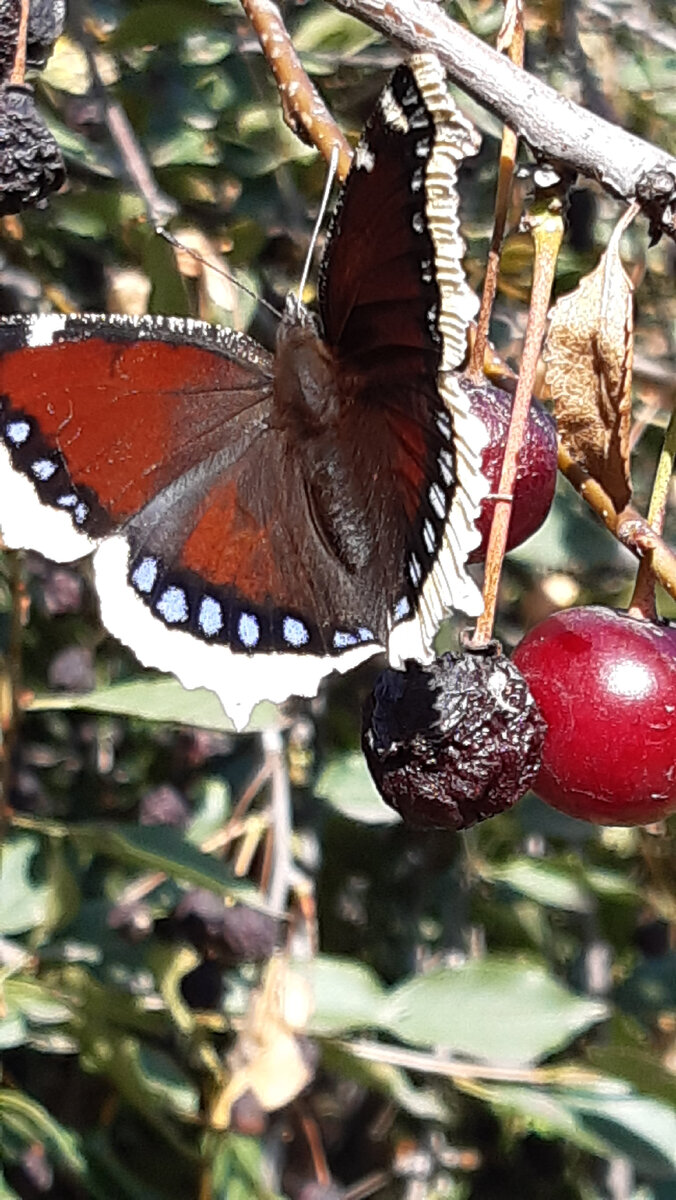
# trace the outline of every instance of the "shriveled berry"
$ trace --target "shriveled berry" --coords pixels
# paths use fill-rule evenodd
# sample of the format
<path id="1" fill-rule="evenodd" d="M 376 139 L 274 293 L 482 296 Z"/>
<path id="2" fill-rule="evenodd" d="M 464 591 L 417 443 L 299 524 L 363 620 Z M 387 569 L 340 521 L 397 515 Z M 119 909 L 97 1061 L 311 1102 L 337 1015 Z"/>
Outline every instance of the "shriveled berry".
<path id="1" fill-rule="evenodd" d="M 214 1010 L 220 1007 L 224 992 L 224 983 L 221 968 L 216 962 L 206 960 L 182 977 L 180 986 L 183 999 L 188 1007 L 194 1010 Z"/>
<path id="2" fill-rule="evenodd" d="M 296 1200 L 341 1200 L 345 1193 L 333 1184 L 324 1184 L 317 1182 L 308 1182 L 302 1186 L 296 1197 Z"/>
<path id="3" fill-rule="evenodd" d="M 515 548 L 536 532 L 547 516 L 554 496 L 557 473 L 557 437 L 555 420 L 538 401 L 533 399 L 519 459 L 508 538 L 507 551 Z M 498 491 L 502 464 L 513 404 L 513 397 L 487 380 L 475 383 L 464 377 L 460 384 L 470 400 L 472 413 L 480 419 L 488 431 L 488 441 L 482 456 L 482 470 L 489 482 L 491 494 Z M 484 562 L 495 505 L 495 500 L 484 499 L 477 523 L 482 541 L 470 556 L 470 562 Z"/>
<path id="4" fill-rule="evenodd" d="M 141 901 L 134 901 L 129 903 L 116 904 L 109 911 L 107 919 L 107 926 L 116 931 L 122 937 L 132 943 L 137 943 L 146 939 L 153 930 L 154 923 L 152 911 L 149 905 Z"/>
<path id="5" fill-rule="evenodd" d="M 66 175 L 63 159 L 57 143 L 47 128 L 35 105 L 31 89 L 26 86 L 10 85 L 0 91 L 0 215 L 19 212 L 28 207 L 43 207 L 49 193 L 58 191 L 65 181 Z"/>
<path id="6" fill-rule="evenodd" d="M 513 664 L 493 649 L 487 653 L 446 654 L 427 667 L 408 661 L 405 672 L 387 669 L 379 677 L 364 710 L 362 744 L 368 765 L 382 797 L 409 822 L 418 826 L 461 830 L 507 809 L 528 790 L 537 773 L 546 728 L 523 677 Z"/>
<path id="7" fill-rule="evenodd" d="M 53 566 L 44 560 L 44 581 L 42 589 L 42 605 L 46 613 L 50 616 L 80 612 L 83 604 L 84 585 L 82 577 L 73 570 L 62 566 Z"/>
<path id="8" fill-rule="evenodd" d="M 268 1125 L 268 1116 L 252 1089 L 248 1089 L 235 1100 L 230 1110 L 230 1127 L 233 1132 L 252 1137 L 260 1137 L 265 1133 Z"/>
<path id="9" fill-rule="evenodd" d="M 172 785 L 164 784 L 150 790 L 142 796 L 139 807 L 139 824 L 147 826 L 167 825 L 174 828 L 185 829 L 190 820 L 191 814 L 190 806 L 184 796 Z"/>
<path id="10" fill-rule="evenodd" d="M 10 76 L 14 63 L 16 55 L 21 12 L 21 0 L 0 0 L 0 82 L 6 81 Z"/>
<path id="11" fill-rule="evenodd" d="M 92 651 L 89 647 L 79 646 L 68 646 L 57 652 L 49 665 L 47 675 L 50 688 L 76 692 L 85 692 L 91 690 L 95 687 L 96 679 Z"/>
<path id="12" fill-rule="evenodd" d="M 216 959 L 223 965 L 230 966 L 240 963 L 264 961 L 271 956 L 277 944 L 279 925 L 277 919 L 266 913 L 241 905 L 226 905 L 222 898 L 206 889 L 193 889 L 185 895 L 174 910 L 172 925 L 174 932 L 187 938 L 200 952 Z"/>
<path id="13" fill-rule="evenodd" d="M 31 0 L 27 36 L 27 50 L 26 57 L 27 67 L 40 70 L 44 67 L 52 51 L 53 44 L 63 31 L 66 12 L 66 0 Z"/>

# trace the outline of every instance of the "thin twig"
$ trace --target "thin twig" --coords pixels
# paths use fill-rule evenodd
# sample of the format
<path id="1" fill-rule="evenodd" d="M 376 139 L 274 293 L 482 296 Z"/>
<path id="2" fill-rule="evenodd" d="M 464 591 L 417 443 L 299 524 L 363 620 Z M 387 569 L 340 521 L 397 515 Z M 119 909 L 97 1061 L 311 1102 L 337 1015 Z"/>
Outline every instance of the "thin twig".
<path id="1" fill-rule="evenodd" d="M 515 65 L 446 16 L 435 0 L 330 0 L 335 7 L 366 22 L 386 37 L 414 51 L 435 51 L 454 82 L 513 129 L 539 156 L 598 181 L 608 192 L 629 202 L 637 199 L 655 227 L 676 240 L 676 214 L 667 202 L 657 207 L 648 190 L 644 196 L 639 194 L 648 177 L 661 178 L 669 195 L 676 191 L 676 159 L 668 153 L 576 104 Z"/>
<path id="2" fill-rule="evenodd" d="M 282 734 L 278 728 L 272 727 L 263 732 L 262 738 L 271 779 L 271 796 L 273 841 L 271 874 L 267 897 L 269 907 L 274 912 L 285 913 L 290 882 L 291 852 L 291 793 Z"/>
<path id="3" fill-rule="evenodd" d="M 0 783 L 0 846 L 4 842 L 10 815 L 9 802 L 13 772 L 13 760 L 21 714 L 20 694 L 22 674 L 23 631 L 26 593 L 23 569 L 23 554 L 11 553 L 7 556 L 11 611 L 10 616 L 9 644 L 7 657 L 6 692 L 3 700 L 7 707 L 0 713 L 2 745 L 2 767 Z"/>
<path id="4" fill-rule="evenodd" d="M 649 549 L 652 554 L 652 569 L 656 579 L 672 598 L 676 599 L 676 555 L 640 514 L 628 506 L 622 513 L 618 514 L 611 499 L 599 482 L 591 477 L 580 464 L 575 461 L 567 450 L 560 443 L 558 451 L 558 468 L 614 536 L 620 540 L 639 560 Z"/>
<path id="5" fill-rule="evenodd" d="M 505 228 L 518 143 L 517 137 L 512 129 L 504 126 L 503 131 L 498 173 L 493 230 L 487 261 L 480 309 L 477 319 L 476 335 L 472 348 L 467 374 L 476 382 L 480 382 L 484 374 L 484 365 L 490 323 L 497 287 L 501 251 Z M 522 0 L 507 5 L 503 25 L 498 38 L 498 47 L 501 51 L 507 49 L 510 59 L 521 67 L 523 63 L 525 39 L 524 34 Z"/>
<path id="6" fill-rule="evenodd" d="M 597 1093 L 601 1090 L 608 1090 L 608 1079 L 584 1067 L 532 1067 L 500 1066 L 450 1058 L 433 1052 L 419 1051 L 364 1039 L 352 1041 L 339 1041 L 335 1043 L 339 1049 L 350 1055 L 370 1062 L 387 1064 L 407 1070 L 458 1080 L 506 1083 L 521 1083 L 537 1086 L 556 1086 L 580 1089 L 587 1088 Z"/>
<path id="7" fill-rule="evenodd" d="M 30 0 L 21 0 L 21 6 L 19 26 L 17 36 L 17 42 L 14 61 L 9 81 L 11 85 L 23 85 L 25 81 L 28 24 L 30 11 Z"/>
<path id="8" fill-rule="evenodd" d="M 477 623 L 471 644 L 478 648 L 486 645 L 492 640 L 502 566 L 506 550 L 519 457 L 529 416 L 531 400 L 547 318 L 558 253 L 563 235 L 563 221 L 560 198 L 553 197 L 544 207 L 530 214 L 528 219 L 535 247 L 532 291 L 519 377 L 515 394 L 486 556 L 484 587 L 484 610 Z"/>
<path id="9" fill-rule="evenodd" d="M 316 146 L 328 163 L 336 147 L 340 151 L 337 172 L 340 179 L 344 179 L 349 169 L 352 154 L 350 146 L 340 129 L 336 124 L 319 94 L 304 70 L 283 21 L 278 5 L 271 0 L 241 0 L 242 5 L 259 38 L 264 53 L 276 81 L 281 98 L 284 118 L 289 127 L 303 140 Z"/>

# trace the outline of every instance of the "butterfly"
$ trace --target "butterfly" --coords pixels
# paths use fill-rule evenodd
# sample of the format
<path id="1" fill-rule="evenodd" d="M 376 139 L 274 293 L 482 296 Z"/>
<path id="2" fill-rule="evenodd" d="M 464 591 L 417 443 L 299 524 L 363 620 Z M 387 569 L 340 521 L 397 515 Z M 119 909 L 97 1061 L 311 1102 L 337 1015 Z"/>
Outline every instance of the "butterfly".
<path id="1" fill-rule="evenodd" d="M 290 296 L 278 328 L 274 354 L 243 334 L 196 320 L 157 316 L 41 314 L 0 319 L 0 522 L 6 546 L 34 548 L 56 561 L 69 561 L 95 550 L 94 567 L 103 623 L 147 665 L 173 672 L 187 687 L 208 686 L 240 728 L 257 700 L 315 694 L 323 677 L 387 648 L 392 661 L 429 658 L 437 626 L 451 608 L 474 615 L 482 609 L 480 595 L 464 564 L 479 541 L 474 523 L 488 486 L 480 470 L 485 428 L 471 413 L 453 371 L 465 357 L 466 329 L 477 304 L 463 274 L 456 180 L 458 162 L 477 149 L 477 134 L 447 93 L 443 69 L 432 55 L 418 55 L 396 69 L 366 125 L 331 220 L 319 273 L 317 317 Z"/>

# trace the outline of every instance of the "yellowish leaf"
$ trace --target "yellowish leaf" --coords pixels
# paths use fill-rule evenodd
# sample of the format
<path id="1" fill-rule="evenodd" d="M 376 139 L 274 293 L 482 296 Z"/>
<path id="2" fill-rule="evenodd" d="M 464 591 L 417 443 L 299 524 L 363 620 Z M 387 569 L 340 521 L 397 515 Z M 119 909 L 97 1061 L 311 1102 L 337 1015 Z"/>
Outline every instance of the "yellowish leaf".
<path id="1" fill-rule="evenodd" d="M 633 342 L 633 286 L 622 265 L 619 254 L 620 238 L 626 226 L 626 217 L 616 227 L 607 249 L 595 270 L 583 278 L 575 291 L 559 299 L 553 310 L 545 351 L 546 381 L 553 399 L 560 438 L 566 449 L 609 494 L 619 512 L 625 507 L 631 496 L 629 444 Z"/>
<path id="2" fill-rule="evenodd" d="M 230 1078 L 212 1108 L 211 1123 L 214 1129 L 228 1128 L 233 1103 L 245 1093 L 251 1090 L 264 1111 L 272 1112 L 291 1102 L 312 1079 L 312 1071 L 305 1059 L 295 1032 L 305 1029 L 312 1009 L 312 998 L 309 986 L 302 978 L 291 971 L 286 958 L 280 954 L 272 958 L 267 966 L 259 989 L 254 992 L 244 1021 L 228 1059 Z"/>

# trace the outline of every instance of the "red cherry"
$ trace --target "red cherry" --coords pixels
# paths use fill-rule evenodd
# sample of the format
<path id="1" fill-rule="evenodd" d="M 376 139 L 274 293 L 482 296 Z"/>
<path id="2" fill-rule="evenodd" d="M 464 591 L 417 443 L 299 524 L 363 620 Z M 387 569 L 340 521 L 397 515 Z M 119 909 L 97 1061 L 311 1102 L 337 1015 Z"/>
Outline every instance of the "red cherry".
<path id="1" fill-rule="evenodd" d="M 676 627 L 636 619 L 610 609 L 589 607 L 571 609 L 552 616 L 533 629 L 515 649 L 512 659 L 525 677 L 548 728 L 544 743 L 541 766 L 533 789 L 543 800 L 572 816 L 606 825 L 643 824 L 658 820 L 676 809 Z"/>
<path id="2" fill-rule="evenodd" d="M 518 468 L 507 547 L 510 551 L 535 533 L 546 518 L 554 496 L 557 468 L 557 441 L 555 421 L 540 403 L 533 399 Z M 460 383 L 470 399 L 472 413 L 479 417 L 488 430 L 488 442 L 482 457 L 482 469 L 493 493 L 498 491 L 504 450 L 513 404 L 513 396 L 486 380 L 476 384 L 465 378 Z M 486 554 L 495 501 L 485 500 L 477 524 L 482 537 L 481 544 L 471 554 L 469 562 L 483 562 Z"/>

